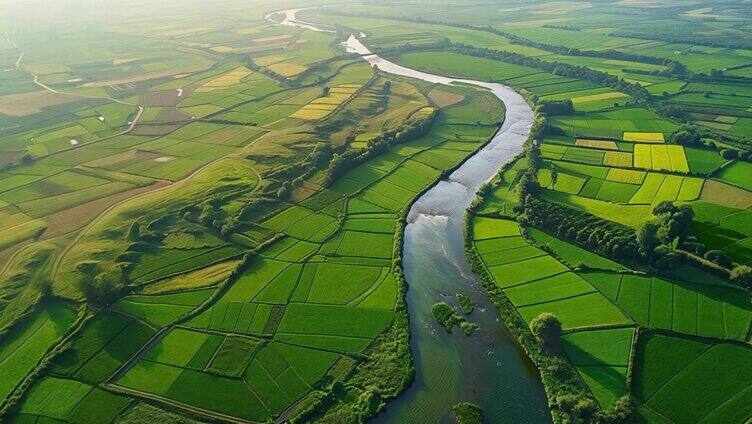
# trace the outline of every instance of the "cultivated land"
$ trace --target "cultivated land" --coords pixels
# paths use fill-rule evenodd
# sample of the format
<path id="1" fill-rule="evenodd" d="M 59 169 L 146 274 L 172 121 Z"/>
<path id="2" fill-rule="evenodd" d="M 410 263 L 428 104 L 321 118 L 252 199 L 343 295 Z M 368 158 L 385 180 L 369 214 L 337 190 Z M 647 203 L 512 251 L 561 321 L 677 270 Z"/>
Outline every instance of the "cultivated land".
<path id="1" fill-rule="evenodd" d="M 339 42 L 355 33 L 375 53 L 408 67 L 438 74 L 504 83 L 526 94 L 538 114 L 532 143 L 484 189 L 468 218 L 467 251 L 505 323 L 541 371 L 555 422 L 625 422 L 631 415 L 640 423 L 745 423 L 752 417 L 752 338 L 752 84 L 752 9 L 737 1 L 534 2 L 478 5 L 471 1 L 356 4 L 300 11 L 297 19 L 339 27 L 340 33 L 317 32 L 278 24 L 282 17 L 266 14 L 301 3 L 262 1 L 184 6 L 181 2 L 103 6 L 109 14 L 51 9 L 48 18 L 12 8 L 0 24 L 0 420 L 25 423 L 260 422 L 271 420 L 358 422 L 373 416 L 409 384 L 411 368 L 401 244 L 405 213 L 417 196 L 481 147 L 498 128 L 504 108 L 491 94 L 463 86 L 441 86 L 383 74 L 343 49 Z M 556 315 L 563 331 L 551 345 L 529 326 L 545 313 Z"/>

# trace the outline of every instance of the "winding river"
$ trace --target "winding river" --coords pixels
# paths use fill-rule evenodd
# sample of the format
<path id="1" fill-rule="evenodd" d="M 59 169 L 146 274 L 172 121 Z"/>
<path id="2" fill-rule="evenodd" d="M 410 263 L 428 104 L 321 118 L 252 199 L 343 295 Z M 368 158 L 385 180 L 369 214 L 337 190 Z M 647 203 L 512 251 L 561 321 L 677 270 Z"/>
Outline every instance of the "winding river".
<path id="1" fill-rule="evenodd" d="M 373 420 L 378 423 L 454 423 L 450 410 L 454 404 L 468 400 L 481 406 L 488 423 L 551 423 L 544 392 L 535 368 L 520 350 L 499 320 L 495 307 L 486 296 L 476 275 L 471 271 L 464 252 L 463 217 L 480 186 L 492 178 L 502 166 L 521 153 L 533 122 L 533 112 L 522 96 L 510 88 L 501 84 L 440 76 L 403 67 L 371 53 L 354 35 L 343 44 L 347 51 L 359 54 L 365 60 L 385 72 L 440 84 L 468 84 L 489 90 L 503 102 L 506 108 L 504 123 L 490 142 L 448 177 L 437 184 L 415 202 L 409 212 L 404 241 L 403 260 L 405 276 L 409 286 L 407 297 L 411 329 L 411 343 L 416 371 L 415 381 L 405 393 L 388 405 L 386 412 Z M 437 325 L 431 314 L 432 305 L 441 300 L 457 305 L 455 295 L 459 292 L 467 294 L 478 305 L 469 319 L 480 327 L 470 338 L 457 329 L 450 334 Z M 332 27 L 296 20 L 296 13 L 304 9 L 291 9 L 267 16 L 282 15 L 281 24 L 324 32 L 334 32 Z"/>

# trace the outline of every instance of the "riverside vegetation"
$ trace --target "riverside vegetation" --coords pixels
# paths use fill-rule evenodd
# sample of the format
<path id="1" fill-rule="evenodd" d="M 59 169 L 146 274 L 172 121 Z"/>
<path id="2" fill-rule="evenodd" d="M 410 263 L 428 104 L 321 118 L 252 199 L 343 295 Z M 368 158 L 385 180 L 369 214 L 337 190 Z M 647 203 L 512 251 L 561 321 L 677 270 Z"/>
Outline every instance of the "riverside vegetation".
<path id="1" fill-rule="evenodd" d="M 524 156 L 507 165 L 480 193 L 467 218 L 466 253 L 506 326 L 539 369 L 554 422 L 745 423 L 752 417 L 752 368 L 752 46 L 751 5 L 736 1 L 517 2 L 501 6 L 468 1 L 352 4 L 300 11 L 298 19 L 330 25 L 331 33 L 279 25 L 279 2 L 268 0 L 185 6 L 177 0 L 155 5 L 145 2 L 102 6 L 111 13 L 47 5 L 49 16 L 12 8 L 0 23 L 0 296 L 0 420 L 19 423 L 164 422 L 361 422 L 379 413 L 410 384 L 413 375 L 401 254 L 406 213 L 414 199 L 490 140 L 500 123 L 504 107 L 488 92 L 465 86 L 441 86 L 381 73 L 339 44 L 354 33 L 373 51 L 401 65 L 438 74 L 504 83 L 526 94 L 538 118 Z M 449 332 L 455 324 L 472 333 L 472 301 L 457 292 L 461 311 L 441 302 L 434 313 Z M 458 404 L 453 410 L 459 422 L 482 422 L 482 411 L 472 404 Z"/>

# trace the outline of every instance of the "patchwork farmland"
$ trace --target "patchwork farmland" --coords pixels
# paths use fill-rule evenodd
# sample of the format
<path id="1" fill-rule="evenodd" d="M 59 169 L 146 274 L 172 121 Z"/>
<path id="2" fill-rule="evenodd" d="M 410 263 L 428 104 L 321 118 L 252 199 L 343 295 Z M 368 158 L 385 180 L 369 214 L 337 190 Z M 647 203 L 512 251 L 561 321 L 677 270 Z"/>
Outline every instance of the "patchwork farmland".
<path id="1" fill-rule="evenodd" d="M 752 416 L 752 317 L 752 8 L 745 2 L 722 0 L 587 2 L 367 2 L 335 5 L 265 0 L 207 2 L 104 2 L 96 8 L 83 1 L 32 1 L 4 4 L 0 27 L 0 421 L 18 423 L 156 423 L 365 422 L 377 416 L 382 422 L 747 423 Z M 509 161 L 480 189 L 462 224 L 442 209 L 481 184 L 482 165 L 452 175 L 502 129 L 500 143 L 483 152 Z M 410 252 L 410 237 L 430 238 L 441 232 L 456 245 L 425 244 L 431 252 Z M 519 104 L 503 104 L 486 83 L 503 84 L 525 97 Z M 417 237 L 405 229 L 427 218 L 443 224 Z M 451 225 L 465 225 L 465 258 L 454 233 Z M 421 314 L 433 306 L 443 306 L 450 325 L 439 317 Z M 420 198 L 434 185 L 444 198 Z M 511 144 L 530 133 L 522 154 Z M 525 111 L 534 117 L 532 125 L 519 125 Z M 446 77 L 473 80 L 439 85 Z M 431 74 L 406 73 L 399 66 Z"/>

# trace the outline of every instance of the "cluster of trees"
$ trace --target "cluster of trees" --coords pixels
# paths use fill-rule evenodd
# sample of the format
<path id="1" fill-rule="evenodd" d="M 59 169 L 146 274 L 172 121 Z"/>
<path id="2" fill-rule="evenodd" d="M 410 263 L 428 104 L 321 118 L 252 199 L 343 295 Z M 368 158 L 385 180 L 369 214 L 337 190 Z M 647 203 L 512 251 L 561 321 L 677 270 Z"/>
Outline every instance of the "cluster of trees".
<path id="1" fill-rule="evenodd" d="M 582 29 L 578 27 L 571 25 L 546 24 L 543 25 L 544 28 L 548 28 L 566 30 L 578 32 L 582 31 Z"/>
<path id="2" fill-rule="evenodd" d="M 726 149 L 721 149 L 720 153 L 723 158 L 729 160 L 740 160 L 750 162 L 752 162 L 752 149 L 724 148 Z"/>
<path id="3" fill-rule="evenodd" d="M 543 163 L 538 148 L 533 146 L 527 151 L 528 167 L 520 178 L 518 185 L 519 203 L 516 209 L 518 222 L 522 225 L 531 225 L 542 229 L 556 236 L 587 248 L 604 256 L 609 257 L 622 261 L 640 259 L 636 233 L 630 228 L 621 224 L 599 218 L 591 214 L 541 199 L 537 197 L 540 187 L 537 181 L 537 173 Z"/>
<path id="4" fill-rule="evenodd" d="M 684 122 L 688 121 L 690 117 L 687 111 L 681 105 L 675 104 L 658 103 L 654 105 L 653 110 L 657 113 L 667 118 Z M 662 94 L 666 97 L 670 95 L 667 91 Z"/>
<path id="5" fill-rule="evenodd" d="M 602 219 L 583 211 L 576 210 L 565 206 L 539 199 L 529 194 L 524 202 L 523 211 L 519 218 L 520 222 L 540 228 L 558 237 L 582 246 L 605 256 L 621 261 L 627 261 L 639 259 L 637 240 L 634 230 L 624 225 Z"/>
<path id="6" fill-rule="evenodd" d="M 644 223 L 637 233 L 637 241 L 640 253 L 645 260 L 660 269 L 671 269 L 681 261 L 681 256 L 677 250 L 685 246 L 694 249 L 698 248 L 696 241 L 689 237 L 690 229 L 694 214 L 691 206 L 685 204 L 677 206 L 670 202 L 665 201 L 658 204 L 653 210 L 654 219 Z"/>
<path id="7" fill-rule="evenodd" d="M 563 100 L 541 100 L 537 99 L 535 102 L 536 106 L 536 112 L 540 114 L 549 115 L 569 115 L 574 113 L 575 111 L 573 103 L 571 99 Z"/>
<path id="8" fill-rule="evenodd" d="M 509 39 L 511 43 L 521 45 L 551 52 L 558 54 L 570 56 L 596 57 L 606 59 L 629 61 L 666 66 L 667 70 L 648 72 L 651 74 L 669 76 L 681 76 L 685 75 L 687 71 L 683 64 L 669 59 L 623 52 L 615 50 L 584 50 L 538 42 L 489 27 L 483 27 L 484 31 L 501 35 Z"/>
<path id="9" fill-rule="evenodd" d="M 703 140 L 705 130 L 701 130 L 692 125 L 685 125 L 672 135 L 670 139 L 670 143 L 688 146 L 706 146 L 706 144 Z M 720 150 L 720 155 L 727 160 L 733 160 L 752 161 L 752 148 L 734 148 L 728 147 Z M 707 147 L 715 149 L 717 148 L 716 142 L 708 142 Z"/>
<path id="10" fill-rule="evenodd" d="M 440 302 L 432 305 L 432 314 L 438 323 L 439 322 L 450 334 L 455 325 L 459 327 L 469 336 L 477 329 L 477 325 L 468 321 L 456 312 L 451 306 L 444 302 Z"/>
<path id="11" fill-rule="evenodd" d="M 0 171 L 2 171 L 15 167 L 15 166 L 26 165 L 33 163 L 35 159 L 30 153 L 26 152 L 16 161 L 10 161 L 6 163 L 0 165 Z"/>
<path id="12" fill-rule="evenodd" d="M 752 270 L 749 266 L 743 265 L 739 265 L 732 270 L 730 276 L 732 280 L 740 286 L 748 290 L 752 290 Z"/>
<path id="13" fill-rule="evenodd" d="M 457 420 L 458 424 L 482 424 L 485 422 L 482 409 L 478 405 L 468 402 L 463 402 L 456 405 L 451 409 Z"/>
<path id="14" fill-rule="evenodd" d="M 582 66 L 577 66 L 554 61 L 546 61 L 536 57 L 530 57 L 515 53 L 475 47 L 463 44 L 454 44 L 452 50 L 456 53 L 479 57 L 483 57 L 519 65 L 537 68 L 562 76 L 589 81 L 602 86 L 606 86 L 625 93 L 629 95 L 638 102 L 646 102 L 650 99 L 650 95 L 645 88 L 638 84 L 629 82 L 609 74 Z"/>
<path id="15" fill-rule="evenodd" d="M 721 47 L 735 49 L 747 49 L 752 48 L 752 42 L 742 38 L 718 40 L 718 39 L 711 40 L 689 36 L 685 37 L 652 31 L 649 35 L 639 32 L 624 30 L 620 30 L 611 34 L 611 36 L 618 37 L 635 38 L 654 41 L 658 40 L 674 44 L 687 44 L 714 47 Z M 687 32 L 682 29 L 683 34 Z"/>
<path id="16" fill-rule="evenodd" d="M 690 146 L 703 146 L 702 135 L 698 128 L 694 126 L 684 126 L 670 136 L 670 143 L 679 145 Z"/>
<path id="17" fill-rule="evenodd" d="M 743 84 L 752 81 L 752 78 L 746 76 L 736 75 L 732 75 L 726 74 L 724 70 L 720 69 L 711 69 L 707 75 L 703 73 L 691 76 L 693 81 L 704 82 L 710 82 L 708 83 L 716 82 L 730 84 Z"/>
<path id="18" fill-rule="evenodd" d="M 77 287 L 83 294 L 86 300 L 90 305 L 99 306 L 106 306 L 116 301 L 120 297 L 124 287 L 123 282 L 124 272 L 122 267 L 115 265 L 93 276 L 87 275 L 77 280 Z"/>

